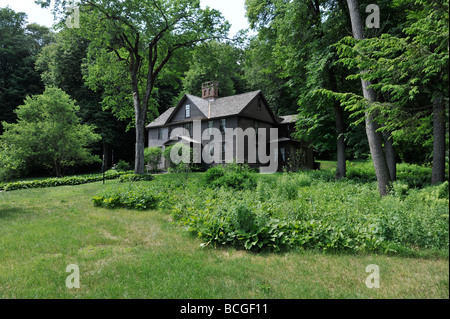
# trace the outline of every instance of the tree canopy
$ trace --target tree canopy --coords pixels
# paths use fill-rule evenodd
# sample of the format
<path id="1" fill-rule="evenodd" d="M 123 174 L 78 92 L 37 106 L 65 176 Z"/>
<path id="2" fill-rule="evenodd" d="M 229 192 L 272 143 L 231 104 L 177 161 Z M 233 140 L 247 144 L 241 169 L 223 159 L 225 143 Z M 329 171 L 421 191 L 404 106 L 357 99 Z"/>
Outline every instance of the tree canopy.
<path id="1" fill-rule="evenodd" d="M 17 123 L 2 123 L 5 131 L 1 138 L 1 142 L 14 147 L 17 151 L 19 157 L 25 164 L 25 168 L 40 167 L 47 169 L 55 176 L 62 176 L 65 168 L 86 163 L 98 162 L 99 158 L 92 155 L 89 146 L 100 139 L 99 135 L 94 133 L 94 127 L 86 124 L 81 124 L 77 114 L 79 109 L 74 100 L 60 89 L 52 87 L 47 87 L 43 94 L 25 98 L 25 103 L 14 110 L 17 115 Z"/>

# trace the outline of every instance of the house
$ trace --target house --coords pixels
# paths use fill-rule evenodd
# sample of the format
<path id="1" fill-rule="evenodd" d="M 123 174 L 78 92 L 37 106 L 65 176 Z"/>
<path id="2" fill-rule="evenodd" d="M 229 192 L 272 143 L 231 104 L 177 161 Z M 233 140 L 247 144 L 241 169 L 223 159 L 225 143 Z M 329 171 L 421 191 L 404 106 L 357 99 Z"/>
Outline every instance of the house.
<path id="1" fill-rule="evenodd" d="M 159 147 L 163 149 L 168 146 L 181 141 L 192 146 L 196 144 L 203 154 L 215 155 L 215 160 L 211 164 L 202 157 L 201 162 L 205 168 L 227 162 L 231 160 L 248 163 L 252 167 L 260 167 L 267 163 L 260 159 L 258 148 L 263 147 L 262 154 L 266 155 L 265 150 L 274 150 L 271 158 L 277 163 L 276 170 L 280 171 L 286 168 L 299 167 L 309 169 L 314 169 L 314 151 L 307 143 L 297 140 L 293 135 L 295 128 L 295 115 L 278 117 L 274 114 L 261 91 L 255 91 L 237 95 L 219 98 L 218 82 L 209 82 L 202 85 L 202 97 L 186 94 L 182 98 L 176 107 L 170 108 L 146 127 L 148 131 L 148 147 Z M 247 132 L 255 132 L 255 138 L 246 137 L 241 139 L 243 144 L 243 154 L 238 144 L 236 135 L 232 141 L 225 138 L 226 132 L 239 128 Z M 212 143 L 210 133 L 222 134 L 221 147 L 211 147 Z M 256 160 L 252 159 L 251 150 L 256 148 Z M 167 163 L 163 160 L 160 167 L 163 171 L 166 167 Z M 183 134 L 179 134 L 180 128 L 184 128 Z M 267 131 L 266 136 L 261 135 Z"/>

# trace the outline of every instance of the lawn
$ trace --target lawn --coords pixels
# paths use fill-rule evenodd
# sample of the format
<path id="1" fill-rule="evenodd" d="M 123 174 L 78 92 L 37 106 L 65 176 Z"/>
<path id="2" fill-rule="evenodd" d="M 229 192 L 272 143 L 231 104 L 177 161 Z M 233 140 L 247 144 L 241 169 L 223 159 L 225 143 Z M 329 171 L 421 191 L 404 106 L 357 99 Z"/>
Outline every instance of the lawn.
<path id="1" fill-rule="evenodd" d="M 426 252 L 412 257 L 402 254 L 390 254 L 363 252 L 325 252 L 312 249 L 294 249 L 278 252 L 254 252 L 229 246 L 218 248 L 201 248 L 203 240 L 191 234 L 173 220 L 173 216 L 162 210 L 136 210 L 117 208 L 113 210 L 93 206 L 92 197 L 103 190 L 118 186 L 118 181 L 112 180 L 104 185 L 100 182 L 82 185 L 37 189 L 27 189 L 0 193 L 0 298 L 225 298 L 449 298 L 449 269 L 448 252 L 435 254 Z M 66 266 L 74 263 L 80 268 L 80 288 L 68 289 L 66 285 Z M 366 267 L 371 264 L 378 265 L 380 270 L 380 289 L 368 289 L 365 283 L 367 276 Z M 175 175 L 160 175 L 156 179 L 175 180 L 181 178 Z M 190 178 L 200 178 L 203 174 L 194 174 Z M 138 185 L 150 185 L 154 182 L 143 182 Z M 277 178 L 282 175 L 277 175 L 265 179 Z"/>

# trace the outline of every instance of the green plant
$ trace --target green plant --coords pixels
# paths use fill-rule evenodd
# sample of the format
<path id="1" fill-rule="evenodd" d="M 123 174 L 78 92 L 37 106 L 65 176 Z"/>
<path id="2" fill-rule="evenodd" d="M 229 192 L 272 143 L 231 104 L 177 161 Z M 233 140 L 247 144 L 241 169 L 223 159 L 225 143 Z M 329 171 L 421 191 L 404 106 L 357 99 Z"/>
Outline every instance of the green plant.
<path id="1" fill-rule="evenodd" d="M 139 210 L 147 210 L 156 208 L 158 203 L 158 196 L 151 192 L 145 187 L 135 187 L 126 189 L 120 188 L 110 189 L 103 192 L 102 194 L 94 196 L 92 199 L 93 204 L 97 207 L 114 208 L 129 208 Z"/>
<path id="2" fill-rule="evenodd" d="M 131 167 L 129 163 L 123 160 L 119 160 L 118 163 L 117 163 L 114 165 L 113 170 L 122 171 L 127 171 L 131 169 Z"/>
<path id="3" fill-rule="evenodd" d="M 119 182 L 123 183 L 124 182 L 130 182 L 147 181 L 151 181 L 155 178 L 152 175 L 148 174 L 124 174 L 126 175 L 121 175 L 119 178 Z"/>
<path id="4" fill-rule="evenodd" d="M 9 191 L 23 189 L 52 187 L 77 185 L 96 182 L 102 181 L 103 179 L 110 180 L 119 178 L 122 175 L 127 173 L 111 170 L 104 173 L 104 177 L 103 174 L 97 174 L 77 176 L 66 177 L 60 178 L 50 178 L 42 180 L 23 181 L 0 184 L 0 190 Z"/>
<path id="5" fill-rule="evenodd" d="M 206 186 L 221 187 L 232 188 L 237 190 L 248 189 L 255 189 L 257 185 L 256 179 L 248 167 L 249 166 L 234 163 L 223 166 L 221 165 L 214 167 L 210 168 L 204 175 L 204 183 Z"/>
<path id="6" fill-rule="evenodd" d="M 162 156 L 163 153 L 161 148 L 159 147 L 155 147 L 151 148 L 146 148 L 144 151 L 144 159 L 146 163 L 147 163 L 149 167 L 151 172 L 154 173 L 158 172 L 158 165 L 160 164 Z"/>

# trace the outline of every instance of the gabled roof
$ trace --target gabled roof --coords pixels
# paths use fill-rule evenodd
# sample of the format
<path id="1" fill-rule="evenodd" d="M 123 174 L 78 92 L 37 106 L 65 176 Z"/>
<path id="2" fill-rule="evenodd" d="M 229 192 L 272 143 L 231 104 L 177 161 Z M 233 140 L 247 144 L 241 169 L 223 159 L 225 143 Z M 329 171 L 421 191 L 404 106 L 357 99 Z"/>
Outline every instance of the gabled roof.
<path id="1" fill-rule="evenodd" d="M 226 117 L 240 114 L 257 96 L 261 95 L 264 101 L 266 101 L 260 90 L 256 91 L 220 98 L 210 102 L 208 100 L 189 94 L 185 94 L 176 107 L 170 108 L 154 121 L 146 127 L 149 128 L 153 128 L 163 126 L 169 123 L 171 119 L 179 108 L 181 108 L 186 99 L 189 99 L 205 116 L 205 118 L 210 118 L 210 119 Z M 268 108 L 269 112 L 276 123 L 280 119 L 274 115 L 269 106 Z"/>
<path id="2" fill-rule="evenodd" d="M 211 113 L 210 118 L 225 117 L 225 116 L 238 115 L 262 92 L 258 90 L 259 91 L 255 91 L 237 95 L 220 98 L 212 102 L 211 103 Z"/>
<path id="3" fill-rule="evenodd" d="M 176 108 L 174 107 L 172 107 L 167 110 L 150 124 L 145 128 L 150 128 L 164 126 L 167 121 L 172 114 Z"/>

